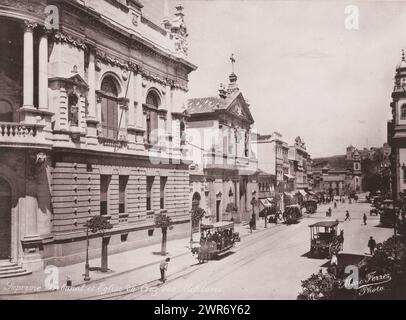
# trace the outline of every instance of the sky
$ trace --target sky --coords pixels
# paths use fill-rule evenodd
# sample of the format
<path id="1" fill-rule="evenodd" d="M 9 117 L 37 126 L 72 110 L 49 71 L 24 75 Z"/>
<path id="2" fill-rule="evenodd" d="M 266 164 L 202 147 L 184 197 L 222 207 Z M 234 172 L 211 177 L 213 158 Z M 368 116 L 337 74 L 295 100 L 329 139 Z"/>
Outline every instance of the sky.
<path id="1" fill-rule="evenodd" d="M 170 7 L 179 2 L 183 4 L 189 35 L 189 60 L 198 66 L 198 70 L 190 74 L 189 97 L 200 97 L 217 95 L 220 83 L 228 83 L 228 76 L 231 72 L 230 56 L 233 52 L 237 60 L 235 66 L 239 87 L 245 98 L 249 100 L 251 111 L 255 120 L 254 129 L 263 135 L 276 131 L 282 134 L 285 141 L 291 144 L 297 136 L 303 138 L 312 157 L 317 157 L 344 154 L 346 147 L 351 144 L 359 148 L 381 146 L 386 140 L 387 120 L 391 118 L 390 104 L 396 65 L 401 61 L 401 48 L 406 48 L 406 1 L 330 1 L 216 0 L 170 0 Z M 348 5 L 355 5 L 359 10 L 359 28 L 350 30 L 344 26 L 349 14 L 344 12 Z M 165 0 L 145 0 L 154 3 L 154 13 L 159 16 L 159 5 Z"/>

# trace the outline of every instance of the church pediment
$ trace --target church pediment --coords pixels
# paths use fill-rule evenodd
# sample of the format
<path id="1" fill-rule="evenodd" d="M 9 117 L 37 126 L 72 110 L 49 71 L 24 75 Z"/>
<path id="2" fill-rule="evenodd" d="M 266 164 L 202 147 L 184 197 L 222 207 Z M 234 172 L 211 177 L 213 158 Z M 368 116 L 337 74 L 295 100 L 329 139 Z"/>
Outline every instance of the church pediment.
<path id="1" fill-rule="evenodd" d="M 248 105 L 241 92 L 232 100 L 226 110 L 239 118 L 246 120 L 248 122 L 253 123 L 254 121 Z"/>
<path id="2" fill-rule="evenodd" d="M 69 78 L 70 81 L 76 85 L 81 87 L 88 88 L 88 86 L 84 79 L 78 74 L 75 75 Z"/>

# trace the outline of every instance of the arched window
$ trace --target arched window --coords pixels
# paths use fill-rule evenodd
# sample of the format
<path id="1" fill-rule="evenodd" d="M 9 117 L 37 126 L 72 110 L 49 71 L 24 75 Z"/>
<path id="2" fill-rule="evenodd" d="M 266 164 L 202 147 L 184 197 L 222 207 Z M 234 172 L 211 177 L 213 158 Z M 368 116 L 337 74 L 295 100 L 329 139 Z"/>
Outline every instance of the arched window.
<path id="1" fill-rule="evenodd" d="M 400 117 L 403 121 L 404 120 L 406 119 L 406 104 L 402 104 L 400 111 Z"/>
<path id="2" fill-rule="evenodd" d="M 4 101 L 0 101 L 0 121 L 3 122 L 13 122 L 13 110 L 11 104 L 6 101 L 2 100 Z"/>
<path id="3" fill-rule="evenodd" d="M 101 86 L 101 96 L 102 94 L 101 111 L 102 133 L 104 138 L 113 139 L 117 139 L 118 123 L 118 89 L 112 77 L 108 76 L 103 79 Z"/>
<path id="4" fill-rule="evenodd" d="M 71 127 L 72 126 L 77 127 L 79 123 L 78 118 L 79 113 L 78 102 L 78 98 L 76 94 L 72 93 L 68 96 L 68 121 Z"/>
<path id="5" fill-rule="evenodd" d="M 158 114 L 157 112 L 159 107 L 161 103 L 160 99 L 157 93 L 153 91 L 150 91 L 147 96 L 146 101 L 147 108 L 146 112 L 147 136 L 147 140 L 148 144 L 156 144 L 157 142 L 158 137 L 157 133 L 158 127 Z"/>
<path id="6" fill-rule="evenodd" d="M 249 157 L 249 133 L 248 130 L 245 134 L 245 144 L 244 153 L 245 157 Z"/>
<path id="7" fill-rule="evenodd" d="M 148 105 L 156 109 L 158 109 L 161 103 L 160 100 L 159 96 L 153 91 L 150 91 L 147 96 L 146 103 Z"/>

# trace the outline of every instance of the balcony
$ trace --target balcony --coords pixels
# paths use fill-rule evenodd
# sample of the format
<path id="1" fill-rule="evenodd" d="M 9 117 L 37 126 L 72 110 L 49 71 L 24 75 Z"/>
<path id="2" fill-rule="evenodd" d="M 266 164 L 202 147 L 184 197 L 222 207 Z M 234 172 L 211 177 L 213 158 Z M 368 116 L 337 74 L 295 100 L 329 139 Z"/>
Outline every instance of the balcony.
<path id="1" fill-rule="evenodd" d="M 100 144 L 107 147 L 111 147 L 116 149 L 120 149 L 127 148 L 127 146 L 128 142 L 124 139 L 118 139 L 120 140 L 103 137 L 98 137 L 98 140 Z"/>
<path id="2" fill-rule="evenodd" d="M 46 141 L 45 137 L 44 128 L 46 126 L 39 124 L 33 124 L 6 122 L 0 122 L 0 146 L 23 147 L 46 148 L 50 148 L 51 144 Z"/>

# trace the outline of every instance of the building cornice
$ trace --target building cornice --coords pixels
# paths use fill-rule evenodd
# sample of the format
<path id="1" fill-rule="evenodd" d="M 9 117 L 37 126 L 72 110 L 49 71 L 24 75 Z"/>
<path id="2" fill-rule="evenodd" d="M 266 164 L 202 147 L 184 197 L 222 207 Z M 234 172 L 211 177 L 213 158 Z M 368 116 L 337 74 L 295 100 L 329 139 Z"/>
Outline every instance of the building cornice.
<path id="1" fill-rule="evenodd" d="M 180 64 L 187 68 L 189 72 L 196 70 L 197 66 L 184 59 L 164 51 L 159 48 L 153 43 L 137 35 L 113 25 L 100 14 L 81 4 L 73 1 L 61 0 L 53 0 L 52 3 L 61 5 L 62 6 L 68 6 L 73 9 L 76 9 L 75 12 L 89 19 L 89 23 L 94 25 L 99 28 L 102 27 L 110 32 L 114 33 L 114 37 L 118 36 L 124 38 L 124 42 L 128 43 L 135 47 L 137 47 L 170 62 L 177 64 Z"/>

